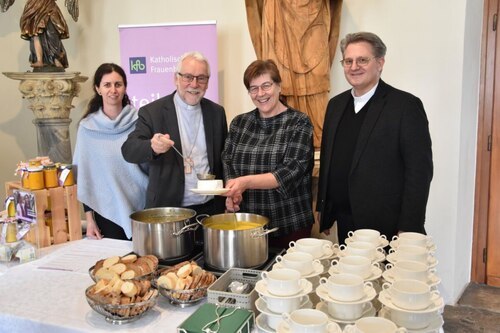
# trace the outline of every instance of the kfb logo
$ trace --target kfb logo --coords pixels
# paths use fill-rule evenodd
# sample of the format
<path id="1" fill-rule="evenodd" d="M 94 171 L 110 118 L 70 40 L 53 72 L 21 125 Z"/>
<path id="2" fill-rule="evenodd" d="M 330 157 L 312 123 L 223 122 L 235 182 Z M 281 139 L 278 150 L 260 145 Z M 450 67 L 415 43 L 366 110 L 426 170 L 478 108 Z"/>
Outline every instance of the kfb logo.
<path id="1" fill-rule="evenodd" d="M 147 68 L 146 67 L 146 57 L 130 57 L 129 60 L 130 68 L 130 72 L 131 74 L 135 74 L 146 73 Z"/>

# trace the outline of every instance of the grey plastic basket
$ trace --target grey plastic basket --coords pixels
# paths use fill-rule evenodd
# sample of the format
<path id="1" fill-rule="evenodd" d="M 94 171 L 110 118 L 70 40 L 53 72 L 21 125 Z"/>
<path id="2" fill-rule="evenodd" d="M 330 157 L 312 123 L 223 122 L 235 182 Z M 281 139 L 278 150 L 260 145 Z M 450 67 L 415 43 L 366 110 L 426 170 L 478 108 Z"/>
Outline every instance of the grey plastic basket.
<path id="1" fill-rule="evenodd" d="M 208 289 L 207 294 L 208 302 L 210 303 L 222 305 L 226 307 L 242 308 L 251 310 L 256 312 L 255 302 L 258 298 L 258 294 L 255 289 L 255 285 L 261 278 L 262 271 L 257 270 L 234 268 L 230 268 L 213 283 Z M 241 294 L 229 292 L 227 291 L 229 284 L 234 281 L 237 281 L 249 284 L 251 288 L 249 292 Z"/>

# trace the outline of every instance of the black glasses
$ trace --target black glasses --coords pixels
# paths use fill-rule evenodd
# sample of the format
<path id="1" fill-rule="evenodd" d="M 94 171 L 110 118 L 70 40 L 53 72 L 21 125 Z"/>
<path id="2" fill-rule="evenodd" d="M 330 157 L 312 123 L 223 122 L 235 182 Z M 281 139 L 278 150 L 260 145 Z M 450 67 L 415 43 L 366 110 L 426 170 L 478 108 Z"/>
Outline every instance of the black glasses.
<path id="1" fill-rule="evenodd" d="M 343 66 L 347 68 L 352 66 L 354 62 L 355 62 L 357 66 L 364 66 L 368 65 L 371 60 L 377 58 L 375 57 L 358 57 L 360 58 L 353 59 L 349 58 L 341 60 L 340 62 L 342 65 Z"/>
<path id="2" fill-rule="evenodd" d="M 261 89 L 266 92 L 270 90 L 274 83 L 275 82 L 266 82 L 259 86 L 250 86 L 248 90 L 249 94 L 253 95 L 257 95 L 259 91 L 259 89 Z"/>
<path id="3" fill-rule="evenodd" d="M 204 75 L 200 75 L 196 76 L 189 74 L 177 73 L 181 78 L 183 82 L 187 83 L 191 83 L 195 78 L 199 84 L 204 84 L 208 83 L 209 77 L 209 76 Z"/>

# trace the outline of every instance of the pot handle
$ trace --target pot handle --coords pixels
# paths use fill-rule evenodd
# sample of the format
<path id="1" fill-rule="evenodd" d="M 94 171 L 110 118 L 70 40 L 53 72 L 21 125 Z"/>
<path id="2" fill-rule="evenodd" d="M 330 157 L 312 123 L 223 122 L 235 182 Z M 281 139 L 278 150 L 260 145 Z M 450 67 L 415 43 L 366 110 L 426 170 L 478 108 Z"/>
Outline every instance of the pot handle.
<path id="1" fill-rule="evenodd" d="M 184 233 L 190 231 L 195 231 L 200 226 L 196 223 L 194 223 L 192 224 L 186 225 L 178 231 L 172 233 L 173 236 L 179 236 Z"/>
<path id="2" fill-rule="evenodd" d="M 211 216 L 207 214 L 201 214 L 199 215 L 198 215 L 195 217 L 196 221 L 198 224 L 203 226 L 202 221 L 199 220 L 199 218 L 205 218 Z"/>
<path id="3" fill-rule="evenodd" d="M 276 227 L 268 230 L 263 230 L 263 232 L 255 231 L 251 233 L 251 237 L 254 238 L 258 238 L 266 235 L 273 232 L 277 231 L 279 228 L 280 227 Z"/>

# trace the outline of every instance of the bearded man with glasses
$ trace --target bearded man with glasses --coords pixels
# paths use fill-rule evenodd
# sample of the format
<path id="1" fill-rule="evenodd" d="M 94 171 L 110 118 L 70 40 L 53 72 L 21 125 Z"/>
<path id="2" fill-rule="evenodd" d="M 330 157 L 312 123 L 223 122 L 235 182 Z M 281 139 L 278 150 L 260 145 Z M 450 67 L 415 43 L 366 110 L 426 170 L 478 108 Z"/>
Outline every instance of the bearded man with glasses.
<path id="1" fill-rule="evenodd" d="M 197 188 L 197 174 L 213 174 L 218 180 L 223 178 L 221 155 L 227 134 L 227 122 L 224 108 L 204 97 L 209 84 L 210 68 L 207 60 L 200 52 L 188 52 L 181 56 L 174 75 L 176 90 L 171 94 L 139 108 L 139 117 L 134 132 L 133 130 L 121 148 L 125 160 L 132 163 L 146 163 L 149 167 L 149 182 L 146 198 L 146 208 L 159 207 L 181 207 L 193 209 L 199 214 L 207 214 L 212 215 L 224 212 L 224 198 L 214 199 L 214 195 L 199 195 L 190 190 Z"/>
<path id="2" fill-rule="evenodd" d="M 426 113 L 420 99 L 385 83 L 381 78 L 382 70 L 385 62 L 386 46 L 377 35 L 366 31 L 347 35 L 341 42 L 342 61 L 345 77 L 353 88 L 332 98 L 328 104 L 323 128 L 317 208 L 320 213 L 320 231 L 329 234 L 331 228 L 336 221 L 339 243 L 344 243 L 349 231 L 368 228 L 377 230 L 389 239 L 403 231 L 424 233 L 425 213 L 433 171 L 431 140 Z"/>

